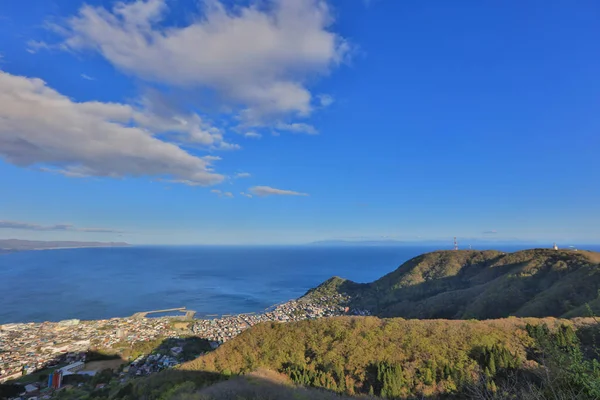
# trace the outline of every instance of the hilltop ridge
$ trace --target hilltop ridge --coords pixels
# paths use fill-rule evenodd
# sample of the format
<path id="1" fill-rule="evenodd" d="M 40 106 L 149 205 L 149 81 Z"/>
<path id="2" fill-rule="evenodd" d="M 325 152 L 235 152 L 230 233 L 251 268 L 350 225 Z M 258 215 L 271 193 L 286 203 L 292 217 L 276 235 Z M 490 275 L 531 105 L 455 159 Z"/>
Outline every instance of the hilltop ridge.
<path id="1" fill-rule="evenodd" d="M 502 318 L 510 316 L 529 317 L 569 317 L 589 315 L 588 304 L 595 312 L 600 310 L 599 290 L 600 286 L 600 252 L 541 249 L 532 249 L 509 253 L 494 250 L 482 251 L 463 250 L 457 251 L 438 251 L 424 254 L 407 261 L 395 270 L 371 283 L 359 284 L 336 276 L 307 292 L 305 297 L 328 295 L 339 293 L 350 297 L 349 305 L 356 309 L 365 309 L 376 315 L 383 317 L 466 319 L 474 318 L 479 319 Z"/>

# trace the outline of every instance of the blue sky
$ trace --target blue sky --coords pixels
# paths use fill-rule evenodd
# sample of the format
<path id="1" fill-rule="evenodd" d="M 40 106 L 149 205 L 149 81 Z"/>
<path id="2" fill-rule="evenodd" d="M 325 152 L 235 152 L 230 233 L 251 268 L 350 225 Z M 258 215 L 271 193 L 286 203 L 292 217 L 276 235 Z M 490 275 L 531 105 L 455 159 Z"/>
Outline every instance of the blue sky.
<path id="1" fill-rule="evenodd" d="M 269 0 L 249 1 L 146 0 L 124 1 L 31 0 L 0 3 L 0 238 L 60 240 L 120 240 L 143 244 L 286 244 L 333 239 L 378 239 L 417 240 L 464 238 L 553 242 L 600 242 L 600 78 L 600 8 L 595 1 L 507 2 Z"/>

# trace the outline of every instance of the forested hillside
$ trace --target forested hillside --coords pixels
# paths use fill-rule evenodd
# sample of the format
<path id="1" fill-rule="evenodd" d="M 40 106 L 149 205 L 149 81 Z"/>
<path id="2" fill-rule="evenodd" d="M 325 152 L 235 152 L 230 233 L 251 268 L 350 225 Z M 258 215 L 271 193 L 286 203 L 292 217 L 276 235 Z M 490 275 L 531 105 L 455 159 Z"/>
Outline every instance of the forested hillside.
<path id="1" fill-rule="evenodd" d="M 358 398 L 419 399 L 433 400 L 452 399 L 495 400 L 521 399 L 526 400 L 588 400 L 600 398 L 600 366 L 597 349 L 599 329 L 596 319 L 513 318 L 481 321 L 379 319 L 375 317 L 335 317 L 323 319 L 288 323 L 262 323 L 248 330 L 215 350 L 179 367 L 129 381 L 110 379 L 104 387 L 87 386 L 66 388 L 57 393 L 57 400 L 242 400 L 315 399 L 326 400 Z"/>
<path id="2" fill-rule="evenodd" d="M 357 309 L 367 309 L 376 315 L 386 317 L 467 319 L 474 318 L 479 319 L 502 318 L 510 316 L 527 317 L 558 317 L 589 316 L 588 302 L 597 309 L 600 286 L 600 254 L 586 251 L 558 251 L 547 249 L 534 249 L 511 253 L 504 253 L 497 251 L 441 251 L 424 254 L 408 261 L 392 272 L 370 284 L 359 284 L 336 277 L 308 292 L 307 296 L 319 296 L 340 293 L 351 295 L 350 306 Z"/>
<path id="3" fill-rule="evenodd" d="M 575 330 L 594 320 L 520 319 L 514 318 L 499 320 L 469 321 L 381 319 L 373 317 L 340 317 L 321 320 L 285 324 L 273 323 L 256 326 L 213 352 L 184 365 L 183 370 L 209 371 L 226 375 L 247 373 L 260 369 L 267 369 L 284 373 L 298 384 L 316 387 L 350 395 L 367 394 L 391 398 L 408 398 L 412 396 L 425 396 L 429 398 L 452 395 L 464 398 L 472 390 L 497 391 L 510 379 L 518 377 L 524 382 L 536 382 L 533 378 L 541 366 L 535 356 L 535 350 L 538 345 L 536 331 L 540 332 L 571 351 L 579 347 Z M 600 369 L 593 378 L 598 381 Z"/>

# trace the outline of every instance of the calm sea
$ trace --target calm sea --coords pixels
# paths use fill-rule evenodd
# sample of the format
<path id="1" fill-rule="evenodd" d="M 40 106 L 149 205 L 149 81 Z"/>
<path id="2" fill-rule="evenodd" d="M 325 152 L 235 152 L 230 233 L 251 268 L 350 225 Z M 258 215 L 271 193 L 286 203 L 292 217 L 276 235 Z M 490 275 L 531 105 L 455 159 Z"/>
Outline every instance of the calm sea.
<path id="1" fill-rule="evenodd" d="M 370 282 L 395 269 L 406 260 L 425 252 L 437 249 L 433 247 L 396 247 L 384 246 L 356 247 L 342 246 L 336 247 L 298 246 L 294 247 L 144 247 L 77 249 L 19 252 L 0 256 L 0 323 L 39 321 L 56 321 L 69 318 L 94 319 L 129 316 L 136 312 L 169 308 L 184 307 L 198 311 L 197 317 L 208 315 L 262 311 L 269 306 L 303 295 L 306 291 L 332 276 L 337 275 L 359 282 Z M 497 246 L 502 251 L 515 251 L 529 246 Z"/>

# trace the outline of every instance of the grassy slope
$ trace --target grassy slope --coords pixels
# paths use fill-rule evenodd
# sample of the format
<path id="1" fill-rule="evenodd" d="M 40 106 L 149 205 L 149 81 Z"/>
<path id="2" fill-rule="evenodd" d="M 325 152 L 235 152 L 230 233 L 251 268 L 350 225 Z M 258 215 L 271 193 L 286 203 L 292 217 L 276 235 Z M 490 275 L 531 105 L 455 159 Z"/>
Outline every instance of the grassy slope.
<path id="1" fill-rule="evenodd" d="M 597 303 L 600 286 L 600 254 L 591 252 L 556 251 L 547 249 L 534 249 L 511 253 L 504 253 L 496 251 L 442 251 L 424 254 L 408 261 L 394 271 L 370 284 L 361 285 L 339 278 L 331 279 L 309 292 L 308 296 L 327 294 L 335 292 L 346 293 L 353 297 L 352 303 L 353 307 L 370 309 L 380 316 L 390 317 L 423 318 L 478 319 L 501 318 L 513 315 L 537 317 L 552 316 L 588 316 L 586 302 Z"/>
<path id="2" fill-rule="evenodd" d="M 233 378 L 210 386 L 195 393 L 195 396 L 190 396 L 190 400 L 256 400 L 279 399 L 312 400 L 347 400 L 355 398 L 342 396 L 336 393 L 315 388 L 309 388 L 300 386 L 293 384 L 288 376 L 269 370 L 258 370 L 249 374 Z M 364 400 L 368 400 L 371 397 L 360 397 Z"/>
<path id="3" fill-rule="evenodd" d="M 317 388 L 310 388 L 294 384 L 288 376 L 271 370 L 260 369 L 247 374 L 228 377 L 222 375 L 189 371 L 168 370 L 151 376 L 135 380 L 113 391 L 113 394 L 107 397 L 111 400 L 244 400 L 278 400 L 283 399 L 306 400 L 346 400 L 355 399 L 356 397 L 341 396 L 337 393 Z M 84 392 L 78 397 L 69 396 L 69 400 L 84 398 L 88 393 Z M 375 399 L 374 397 L 360 396 L 362 400 Z"/>

